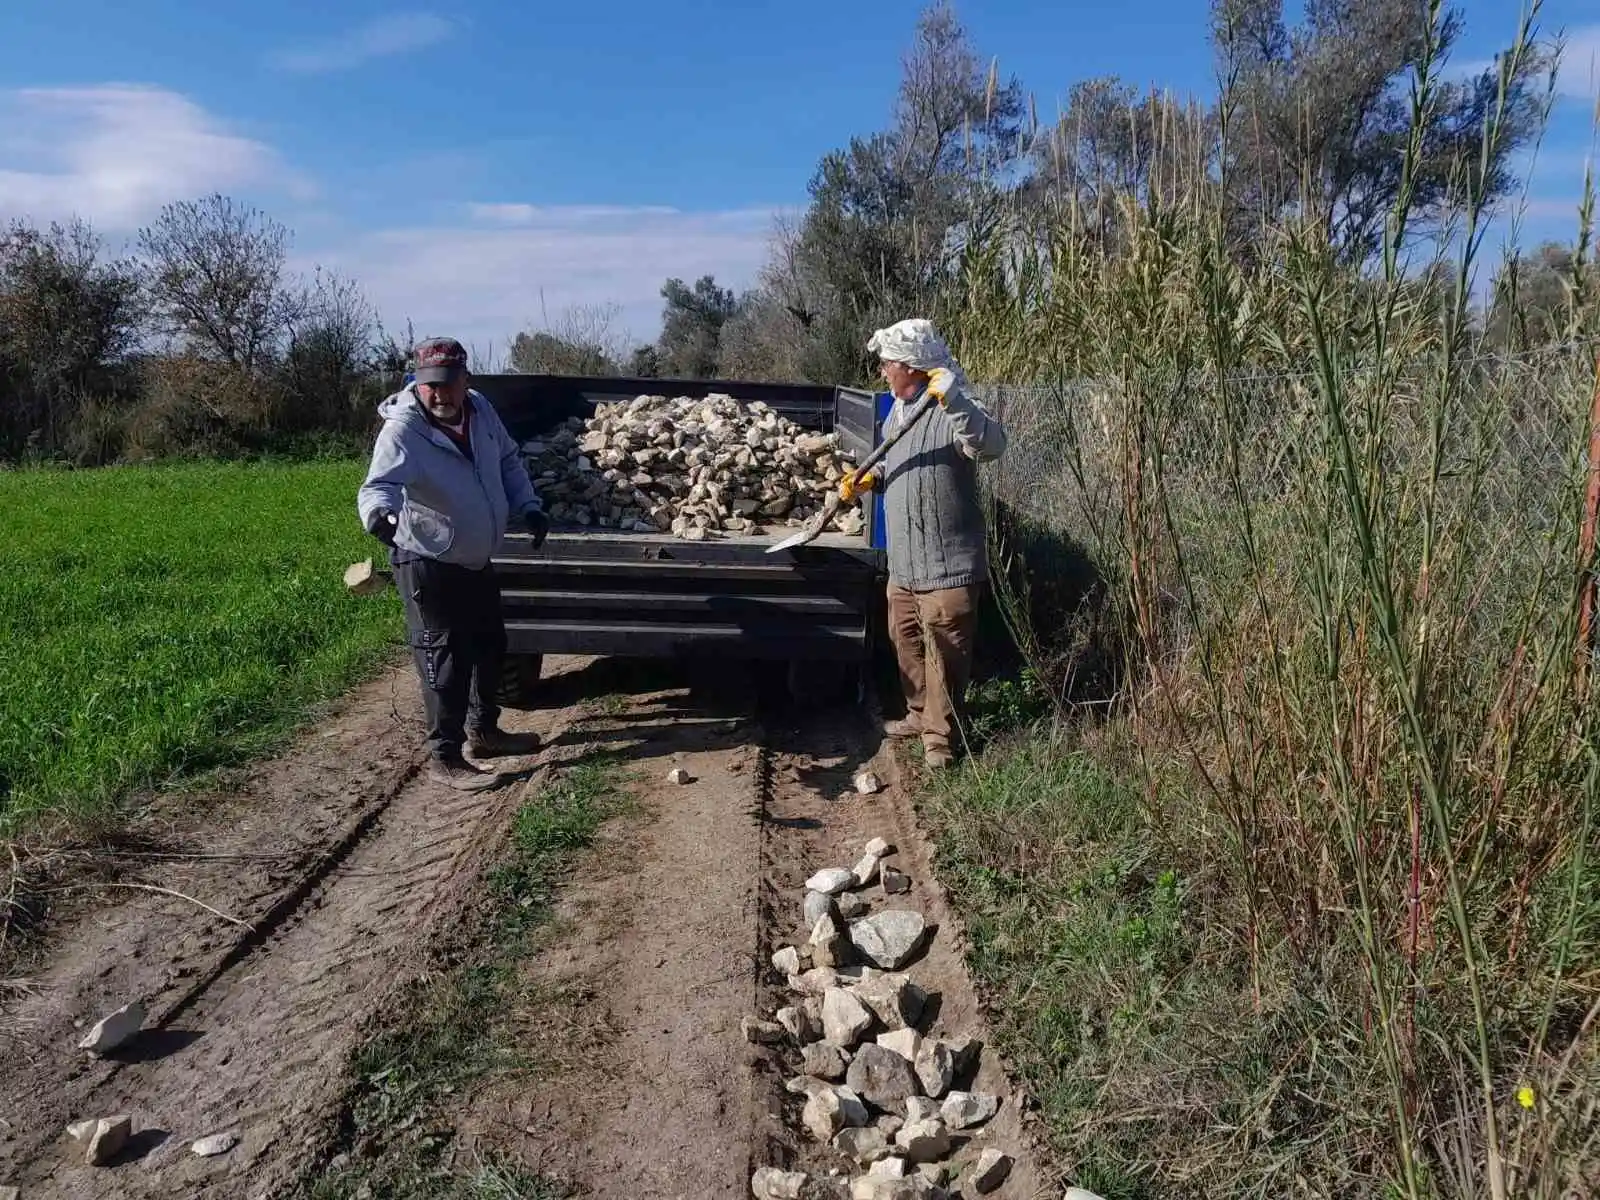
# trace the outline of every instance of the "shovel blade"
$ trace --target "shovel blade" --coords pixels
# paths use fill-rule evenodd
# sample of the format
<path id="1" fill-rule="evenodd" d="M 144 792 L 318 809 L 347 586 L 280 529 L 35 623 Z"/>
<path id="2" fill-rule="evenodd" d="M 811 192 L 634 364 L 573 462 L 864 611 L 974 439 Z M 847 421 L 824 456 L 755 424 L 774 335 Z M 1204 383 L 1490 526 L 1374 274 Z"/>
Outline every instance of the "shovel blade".
<path id="1" fill-rule="evenodd" d="M 839 494 L 833 493 L 825 504 L 823 509 L 806 528 L 781 540 L 766 549 L 766 553 L 771 554 L 794 548 L 808 543 L 816 539 L 823 531 L 840 506 Z"/>
<path id="2" fill-rule="evenodd" d="M 810 541 L 816 535 L 807 530 L 802 530 L 783 539 L 766 548 L 765 554 L 775 554 L 801 545 Z"/>

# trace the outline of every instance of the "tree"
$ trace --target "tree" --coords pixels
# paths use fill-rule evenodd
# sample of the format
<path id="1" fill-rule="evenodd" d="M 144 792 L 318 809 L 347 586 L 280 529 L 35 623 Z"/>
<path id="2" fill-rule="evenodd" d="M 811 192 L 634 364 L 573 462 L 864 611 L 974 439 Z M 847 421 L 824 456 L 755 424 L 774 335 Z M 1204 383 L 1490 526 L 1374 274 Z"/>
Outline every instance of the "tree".
<path id="1" fill-rule="evenodd" d="M 248 372 L 266 364 L 281 347 L 287 335 L 306 310 L 308 299 L 285 272 L 289 233 L 285 227 L 249 207 L 214 193 L 206 199 L 169 204 L 138 236 L 137 246 L 145 262 L 145 286 L 162 332 L 179 340 L 187 350 Z"/>
<path id="2" fill-rule="evenodd" d="M 111 378 L 135 344 L 138 332 L 138 285 L 130 264 L 101 261 L 101 240 L 87 224 L 76 220 L 41 231 L 18 221 L 0 234 L 0 369 L 12 380 L 11 394 L 0 422 L 0 437 L 9 442 L 33 435 L 47 452 L 58 448 L 83 396 L 114 390 L 117 381 Z"/>
<path id="3" fill-rule="evenodd" d="M 810 378 L 858 379 L 870 368 L 864 348 L 869 328 L 909 315 L 935 315 L 950 296 L 968 226 L 1002 198 L 1021 152 L 1024 104 L 1018 81 L 1001 82 L 997 70 L 981 61 L 949 3 L 937 3 L 921 14 L 902 72 L 890 129 L 858 138 L 822 159 L 810 183 L 811 202 L 797 229 L 779 245 L 774 271 L 764 287 L 776 305 L 768 326 L 776 330 L 780 312 L 789 312 L 804 343 L 799 355 Z"/>
<path id="4" fill-rule="evenodd" d="M 358 285 L 352 280 L 318 268 L 305 300 L 304 309 L 292 330 L 283 364 L 289 410 L 284 416 L 295 430 L 335 427 L 352 428 L 367 416 L 361 406 L 380 356 L 376 315 Z"/>
<path id="5" fill-rule="evenodd" d="M 1557 344 L 1571 343 L 1594 335 L 1594 299 L 1600 295 L 1600 266 L 1570 246 L 1547 241 L 1536 253 L 1512 255 L 1496 277 L 1487 315 L 1485 333 L 1489 346 L 1519 352 Z"/>
<path id="6" fill-rule="evenodd" d="M 658 342 L 661 370 L 668 377 L 691 378 L 715 378 L 718 373 L 718 354 L 722 329 L 736 310 L 734 292 L 719 286 L 711 274 L 698 279 L 692 288 L 677 278 L 668 279 L 660 291 L 664 300 L 663 327 Z"/>
<path id="7" fill-rule="evenodd" d="M 1238 229 L 1247 233 L 1292 211 L 1316 220 L 1347 262 L 1363 262 L 1379 248 L 1385 221 L 1400 196 L 1402 163 L 1414 116 L 1406 91 L 1409 77 L 1428 57 L 1447 58 L 1464 28 L 1458 9 L 1444 7 L 1435 25 L 1425 0 L 1309 0 L 1300 26 L 1286 25 L 1282 0 L 1212 0 L 1212 36 L 1224 77 L 1232 82 L 1224 164 Z M 1441 80 L 1425 114 L 1410 217 L 1422 229 L 1442 215 L 1465 166 L 1477 157 L 1497 101 L 1498 75 L 1490 70 L 1466 81 Z M 1508 121 L 1494 148 L 1484 189 L 1490 202 L 1515 186 L 1509 159 L 1532 135 L 1540 116 L 1532 80 L 1548 64 L 1535 56 L 1524 60 L 1508 91 Z"/>
<path id="8" fill-rule="evenodd" d="M 617 332 L 614 327 L 621 310 L 617 304 L 574 305 L 564 309 L 548 327 L 519 333 L 513 340 L 509 355 L 509 367 L 514 372 L 607 376 L 621 375 L 618 364 L 623 357 L 628 340 L 626 334 Z"/>
<path id="9" fill-rule="evenodd" d="M 643 344 L 635 347 L 629 356 L 628 375 L 634 378 L 658 378 L 661 374 L 661 359 L 659 349 L 653 344 Z"/>
<path id="10" fill-rule="evenodd" d="M 1116 225 L 1119 197 L 1172 200 L 1195 188 L 1208 186 L 1217 150 L 1216 116 L 1204 105 L 1152 93 L 1141 96 L 1117 77 L 1102 77 L 1078 82 L 1070 89 L 1067 107 L 1058 122 L 1034 137 L 1031 154 L 1033 173 L 1022 190 L 1029 199 L 1047 204 L 1071 201 L 1086 216 L 1086 227 L 1108 240 Z"/>

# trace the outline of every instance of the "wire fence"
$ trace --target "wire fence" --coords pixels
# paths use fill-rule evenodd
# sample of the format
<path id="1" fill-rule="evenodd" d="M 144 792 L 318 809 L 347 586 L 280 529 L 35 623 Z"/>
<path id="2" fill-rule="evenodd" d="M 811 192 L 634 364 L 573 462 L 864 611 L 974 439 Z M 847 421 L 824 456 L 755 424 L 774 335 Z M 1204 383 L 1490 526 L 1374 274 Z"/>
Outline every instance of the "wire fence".
<path id="1" fill-rule="evenodd" d="M 1310 573 L 1347 563 L 1366 522 L 1393 572 L 1416 574 L 1427 554 L 1434 588 L 1473 606 L 1478 630 L 1500 637 L 1525 613 L 1568 605 L 1583 511 L 1597 366 L 1590 346 L 1459 362 L 1448 379 L 1420 364 L 1398 374 L 1359 369 L 1343 374 L 1333 395 L 1311 374 L 1252 372 L 1227 377 L 1145 375 L 1123 382 L 1074 380 L 1047 385 L 979 384 L 977 394 L 1007 428 L 1007 453 L 982 471 L 992 512 L 1079 547 L 1112 582 L 1125 582 L 1136 560 L 1157 575 L 1156 586 L 1182 598 L 1180 623 L 1187 637 L 1233 620 L 1240 603 L 1262 593 L 1291 602 L 1304 596 Z M 1030 574 L 1069 569 L 1045 559 L 1025 564 Z"/>

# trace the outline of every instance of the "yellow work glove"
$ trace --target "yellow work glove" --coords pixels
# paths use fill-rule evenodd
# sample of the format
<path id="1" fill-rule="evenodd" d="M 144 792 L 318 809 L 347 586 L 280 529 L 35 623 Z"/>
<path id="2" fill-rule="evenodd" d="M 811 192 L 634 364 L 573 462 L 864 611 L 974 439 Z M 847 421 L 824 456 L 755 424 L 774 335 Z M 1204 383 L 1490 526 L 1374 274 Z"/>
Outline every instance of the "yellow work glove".
<path id="1" fill-rule="evenodd" d="M 878 484 L 877 476 L 871 471 L 865 472 L 851 472 L 845 475 L 838 486 L 841 500 L 846 503 L 854 501 L 858 496 L 875 490 Z"/>
<path id="2" fill-rule="evenodd" d="M 942 406 L 946 403 L 946 398 L 950 391 L 957 386 L 957 379 L 955 373 L 947 368 L 939 367 L 930 372 L 927 390 Z"/>

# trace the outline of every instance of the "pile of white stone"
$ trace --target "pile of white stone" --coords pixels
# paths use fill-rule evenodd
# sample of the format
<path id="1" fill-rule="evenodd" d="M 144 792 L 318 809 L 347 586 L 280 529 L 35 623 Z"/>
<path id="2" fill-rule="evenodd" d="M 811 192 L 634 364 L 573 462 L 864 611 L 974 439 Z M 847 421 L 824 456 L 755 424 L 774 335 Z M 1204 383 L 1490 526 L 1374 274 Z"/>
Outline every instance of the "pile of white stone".
<path id="1" fill-rule="evenodd" d="M 526 466 L 553 522 L 636 532 L 669 533 L 694 542 L 726 535 L 751 535 L 775 525 L 799 527 L 818 512 L 827 493 L 837 486 L 848 468 L 836 435 L 809 432 L 762 402 L 743 402 L 715 393 L 703 399 L 642 395 L 626 402 L 598 405 L 590 418 L 573 417 L 547 435 L 522 445 Z M 832 530 L 859 535 L 865 523 L 859 507 L 846 505 L 829 523 Z"/>
<path id="2" fill-rule="evenodd" d="M 799 1068 L 787 1090 L 805 1098 L 801 1122 L 809 1136 L 835 1150 L 841 1161 L 824 1176 L 766 1166 L 754 1172 L 750 1187 L 757 1200 L 945 1200 L 990 1194 L 1004 1184 L 1013 1160 L 998 1148 L 983 1145 L 986 1127 L 1002 1105 L 999 1096 L 953 1088 L 974 1071 L 980 1046 L 973 1038 L 935 1039 L 918 1031 L 929 997 L 902 969 L 918 957 L 928 934 L 923 916 L 912 908 L 891 906 L 874 913 L 866 891 L 875 884 L 884 899 L 908 893 L 912 880 L 887 861 L 896 850 L 881 838 L 869 842 L 855 867 L 820 870 L 808 880 L 803 913 L 809 937 L 804 945 L 781 947 L 770 960 L 795 998 L 769 1021 L 745 1018 L 745 1035 L 750 1041 L 782 1048 Z"/>

